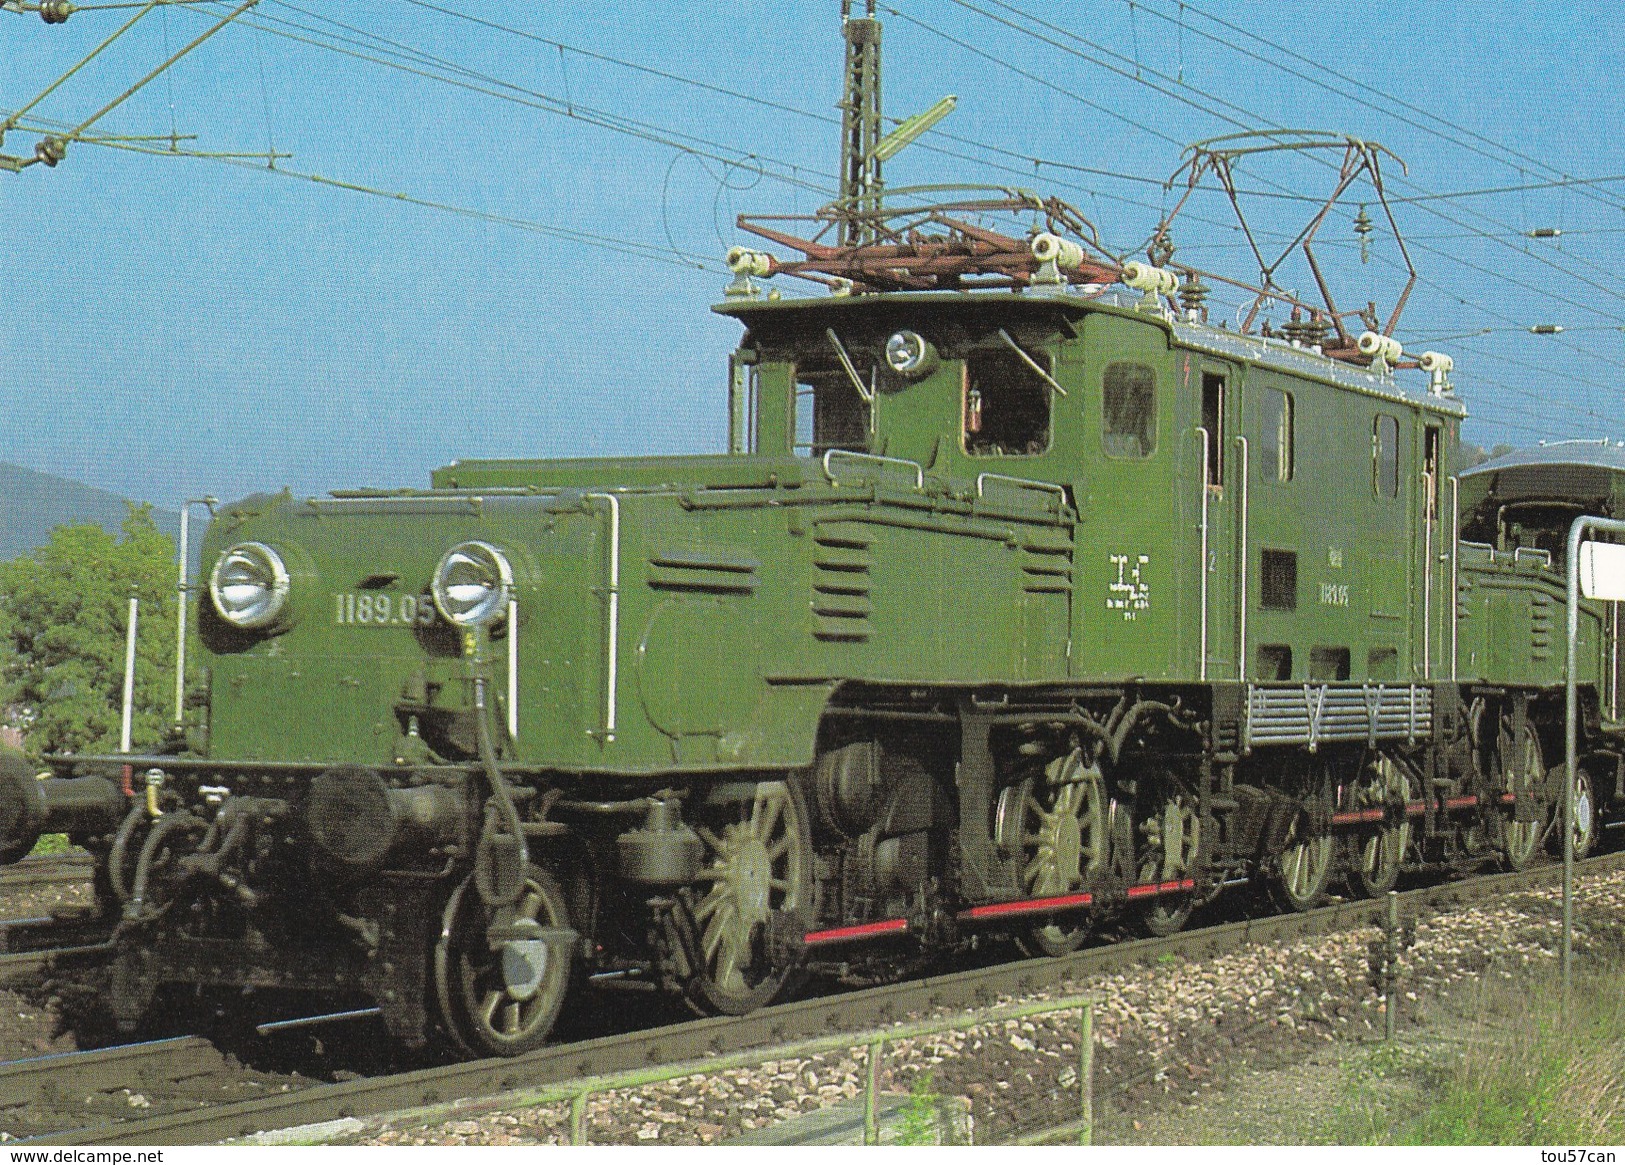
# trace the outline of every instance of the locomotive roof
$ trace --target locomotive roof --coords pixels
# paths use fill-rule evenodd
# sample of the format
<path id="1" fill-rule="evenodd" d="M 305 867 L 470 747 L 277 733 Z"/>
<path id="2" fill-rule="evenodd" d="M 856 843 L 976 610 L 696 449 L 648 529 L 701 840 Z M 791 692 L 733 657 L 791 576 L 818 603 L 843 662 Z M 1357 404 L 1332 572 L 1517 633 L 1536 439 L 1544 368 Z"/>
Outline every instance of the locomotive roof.
<path id="1" fill-rule="evenodd" d="M 1568 440 L 1517 450 L 1494 457 L 1458 474 L 1464 512 L 1489 512 L 1498 505 L 1515 502 L 1565 502 L 1585 510 L 1618 517 L 1625 494 L 1625 447 L 1605 440 Z"/>
<path id="2" fill-rule="evenodd" d="M 1513 451 L 1496 456 L 1461 472 L 1458 476 L 1465 478 L 1528 467 L 1535 468 L 1566 466 L 1625 473 L 1625 446 L 1602 439 L 1561 441 Z"/>
<path id="3" fill-rule="evenodd" d="M 1140 307 L 1140 297 L 1115 290 L 1087 298 L 1073 294 L 1037 294 L 999 289 L 976 291 L 914 291 L 803 298 L 737 298 L 714 306 L 713 311 L 736 318 L 752 329 L 787 323 L 813 313 L 870 314 L 889 321 L 911 309 L 939 312 L 957 307 L 983 312 L 1002 311 L 1035 316 L 1058 313 L 1075 320 L 1091 312 L 1105 312 L 1152 322 L 1166 328 L 1175 344 L 1243 364 L 1274 369 L 1292 376 L 1315 379 L 1378 398 L 1460 418 L 1466 416 L 1466 407 L 1457 397 L 1411 388 L 1395 379 L 1294 345 L 1280 338 L 1239 333 L 1204 323 L 1186 321 L 1166 312 L 1147 313 Z"/>

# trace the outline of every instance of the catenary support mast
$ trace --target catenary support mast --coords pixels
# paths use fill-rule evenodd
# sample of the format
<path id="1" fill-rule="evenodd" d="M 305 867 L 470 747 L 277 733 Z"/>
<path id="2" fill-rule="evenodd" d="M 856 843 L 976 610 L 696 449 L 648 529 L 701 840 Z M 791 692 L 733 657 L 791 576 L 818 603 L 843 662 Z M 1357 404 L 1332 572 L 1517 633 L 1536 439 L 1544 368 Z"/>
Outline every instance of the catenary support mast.
<path id="1" fill-rule="evenodd" d="M 843 221 L 841 243 L 846 246 L 859 245 L 873 240 L 873 229 L 860 212 L 875 210 L 882 187 L 880 159 L 874 155 L 881 138 L 881 25 L 876 16 L 876 0 L 867 0 L 865 17 L 852 17 L 852 0 L 842 0 L 843 31 L 846 43 L 846 60 L 841 107 L 843 115 L 840 201 L 854 213 Z"/>

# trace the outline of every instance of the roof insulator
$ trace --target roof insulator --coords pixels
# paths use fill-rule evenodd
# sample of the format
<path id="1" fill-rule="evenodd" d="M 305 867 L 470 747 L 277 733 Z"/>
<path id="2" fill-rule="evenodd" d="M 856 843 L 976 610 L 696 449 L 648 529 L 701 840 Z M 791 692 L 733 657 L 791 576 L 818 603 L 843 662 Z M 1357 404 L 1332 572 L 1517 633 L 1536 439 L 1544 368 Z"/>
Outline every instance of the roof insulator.
<path id="1" fill-rule="evenodd" d="M 1199 275 L 1193 268 L 1186 272 L 1185 281 L 1180 285 L 1178 293 L 1179 300 L 1188 317 L 1194 320 L 1202 315 L 1205 301 L 1210 292 L 1210 288 L 1202 282 Z"/>
<path id="2" fill-rule="evenodd" d="M 1375 228 L 1369 215 L 1365 204 L 1360 204 L 1353 228 L 1359 240 L 1362 265 L 1368 263 L 1370 255 L 1369 244 L 1370 236 L 1374 233 Z"/>

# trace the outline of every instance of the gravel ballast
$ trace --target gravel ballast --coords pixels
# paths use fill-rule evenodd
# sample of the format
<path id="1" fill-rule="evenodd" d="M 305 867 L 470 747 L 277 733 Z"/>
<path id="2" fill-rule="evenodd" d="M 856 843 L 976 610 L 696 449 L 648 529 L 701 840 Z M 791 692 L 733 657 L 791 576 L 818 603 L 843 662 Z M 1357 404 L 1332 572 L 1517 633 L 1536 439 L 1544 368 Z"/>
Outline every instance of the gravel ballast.
<path id="1" fill-rule="evenodd" d="M 1192 960 L 1175 956 L 1100 978 L 1060 983 L 1037 999 L 1094 994 L 1097 1139 L 1133 1142 L 1153 1113 L 1165 1127 L 1183 1105 L 1191 1107 L 1196 1141 L 1216 1083 L 1243 1071 L 1288 1070 L 1332 1045 L 1376 1039 L 1383 1028 L 1382 1004 L 1369 982 L 1368 948 L 1382 934 L 1375 926 Z M 878 1078 L 883 1091 L 969 1097 L 977 1143 L 999 1143 L 1077 1118 L 1078 1021 L 1075 1014 L 1056 1014 L 888 1045 Z M 700 1075 L 591 1097 L 586 1110 L 587 1139 L 598 1144 L 712 1144 L 861 1096 L 867 1068 L 864 1049 L 776 1061 L 749 1068 Z M 1555 885 L 1416 919 L 1415 944 L 1400 959 L 1399 1020 L 1418 1024 L 1427 1005 L 1488 974 L 1512 979 L 1555 961 L 1560 931 L 1560 890 Z M 347 1144 L 567 1144 L 569 1116 L 566 1105 L 526 1106 L 494 1099 L 462 1103 L 453 1117 L 400 1114 L 368 1121 L 340 1138 Z M 1625 903 L 1625 871 L 1579 880 L 1576 938 L 1579 954 L 1616 949 L 1615 924 Z"/>

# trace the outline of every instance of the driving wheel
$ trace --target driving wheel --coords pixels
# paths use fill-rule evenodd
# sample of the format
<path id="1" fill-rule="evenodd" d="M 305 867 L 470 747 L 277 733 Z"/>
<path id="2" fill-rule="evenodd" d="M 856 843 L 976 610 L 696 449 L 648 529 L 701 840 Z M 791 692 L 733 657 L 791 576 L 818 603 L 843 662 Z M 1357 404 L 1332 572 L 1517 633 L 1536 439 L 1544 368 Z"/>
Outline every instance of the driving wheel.
<path id="1" fill-rule="evenodd" d="M 694 964 L 688 986 L 688 999 L 698 1009 L 708 1013 L 743 1014 L 771 1002 L 787 985 L 797 965 L 774 955 L 766 942 L 771 921 L 776 917 L 808 918 L 812 888 L 811 849 L 807 813 L 798 791 L 785 781 L 757 783 L 751 796 L 716 809 L 695 825 L 706 847 L 706 864 L 687 891 L 690 959 Z"/>

